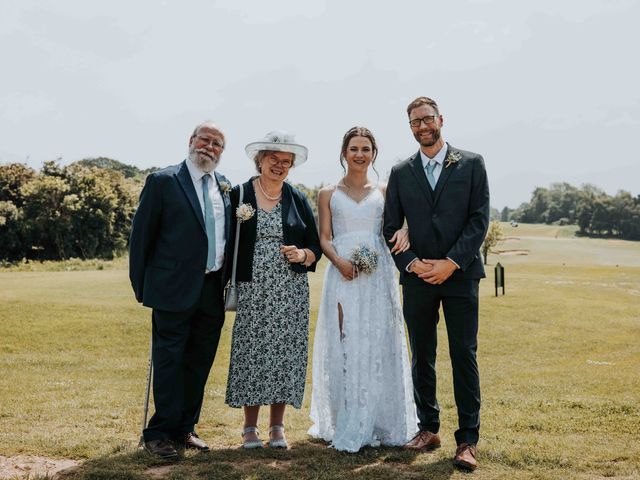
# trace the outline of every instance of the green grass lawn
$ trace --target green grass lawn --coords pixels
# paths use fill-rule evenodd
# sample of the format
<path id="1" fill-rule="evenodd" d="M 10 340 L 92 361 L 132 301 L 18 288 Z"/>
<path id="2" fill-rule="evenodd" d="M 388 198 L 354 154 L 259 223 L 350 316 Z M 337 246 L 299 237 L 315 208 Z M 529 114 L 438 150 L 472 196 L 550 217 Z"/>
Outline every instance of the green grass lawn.
<path id="1" fill-rule="evenodd" d="M 303 409 L 286 411 L 287 436 L 293 447 L 287 451 L 239 451 L 242 412 L 224 405 L 232 316 L 228 317 L 206 392 L 199 433 L 215 449 L 208 455 L 189 454 L 176 464 L 163 464 L 136 450 L 141 425 L 150 331 L 150 311 L 136 304 L 127 277 L 125 260 L 94 270 L 77 271 L 78 265 L 59 271 L 0 271 L 0 455 L 28 454 L 64 458 L 87 459 L 69 478 L 152 478 L 162 473 L 167 478 L 277 479 L 300 478 L 336 479 L 437 478 L 465 478 L 465 474 L 453 470 L 450 461 L 455 449 L 453 434 L 457 423 L 444 324 L 439 329 L 438 394 L 442 409 L 442 448 L 431 454 L 415 454 L 392 448 L 366 449 L 356 455 L 336 452 L 305 435 L 309 426 L 310 374 Z M 480 479 L 551 479 L 640 478 L 640 243 L 574 238 L 572 227 L 522 226 L 504 228 L 508 239 L 497 247 L 505 253 L 488 257 L 491 264 L 500 261 L 506 268 L 507 296 L 493 297 L 493 265 L 488 266 L 488 277 L 481 285 L 480 365 L 483 400 L 479 468 L 473 477 Z M 312 290 L 312 323 L 316 316 L 325 265 L 310 277 Z M 261 431 L 266 431 L 268 417 L 260 420 Z"/>

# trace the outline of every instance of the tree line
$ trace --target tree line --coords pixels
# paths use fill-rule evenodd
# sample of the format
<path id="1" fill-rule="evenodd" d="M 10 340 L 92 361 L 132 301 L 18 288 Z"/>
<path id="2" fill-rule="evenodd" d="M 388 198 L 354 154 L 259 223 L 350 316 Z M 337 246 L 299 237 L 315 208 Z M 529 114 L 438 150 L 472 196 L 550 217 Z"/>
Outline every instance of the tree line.
<path id="1" fill-rule="evenodd" d="M 111 259 L 126 252 L 131 223 L 146 175 L 158 168 L 144 170 L 107 158 L 101 157 L 81 160 L 63 167 L 56 161 L 45 162 L 40 172 L 20 163 L 0 165 L 0 261 L 11 262 L 22 260 L 58 260 L 72 258 L 89 258 Z M 640 196 L 633 197 L 629 192 L 621 191 L 612 197 L 591 184 L 577 188 L 567 183 L 554 183 L 548 188 L 536 187 L 530 202 L 523 203 L 516 209 L 505 208 L 500 212 L 492 208 L 492 219 L 527 223 L 578 224 L 581 234 L 591 236 L 606 236 L 640 240 Z M 317 220 L 316 200 L 319 187 L 310 188 L 300 184 L 294 185 L 308 196 Z"/>
<path id="2" fill-rule="evenodd" d="M 539 223 L 565 225 L 571 223 L 579 226 L 579 234 L 595 237 L 610 237 L 633 240 L 640 240 L 640 195 L 634 196 L 626 191 L 620 191 L 614 196 L 609 195 L 594 185 L 586 184 L 579 188 L 566 183 L 552 183 L 549 188 L 539 187 L 534 190 L 530 201 L 522 204 L 516 209 L 504 208 L 501 213 L 501 221 L 508 221 L 514 220 L 525 223 Z"/>
<path id="3" fill-rule="evenodd" d="M 39 171 L 19 163 L 0 165 L 0 262 L 14 262 L 24 260 L 62 260 L 71 258 L 92 259 L 111 259 L 126 252 L 128 245 L 131 223 L 146 176 L 158 168 L 142 170 L 108 158 L 101 157 L 81 160 L 62 168 L 59 161 L 47 161 Z M 300 184 L 294 185 L 308 196 L 317 219 L 316 201 L 318 188 L 309 188 Z"/>
<path id="4" fill-rule="evenodd" d="M 109 159 L 100 158 L 83 160 L 64 167 L 60 166 L 58 161 L 46 161 L 39 172 L 23 164 L 0 165 L 0 261 L 12 262 L 24 259 L 47 260 L 58 260 L 72 258 L 93 258 L 112 259 L 126 250 L 130 227 L 144 178 L 148 172 L 139 170 Z"/>

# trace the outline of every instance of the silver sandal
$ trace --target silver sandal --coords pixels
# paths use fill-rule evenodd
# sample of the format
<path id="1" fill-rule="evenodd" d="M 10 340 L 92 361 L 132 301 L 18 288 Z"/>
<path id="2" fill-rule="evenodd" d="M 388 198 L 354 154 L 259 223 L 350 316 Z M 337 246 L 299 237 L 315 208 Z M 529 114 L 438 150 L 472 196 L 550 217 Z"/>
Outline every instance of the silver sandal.
<path id="1" fill-rule="evenodd" d="M 288 444 L 284 436 L 284 425 L 274 425 L 269 427 L 269 434 L 278 431 L 283 433 L 283 437 L 279 439 L 270 439 L 268 444 L 270 448 L 279 448 L 288 449 Z"/>
<path id="2" fill-rule="evenodd" d="M 259 431 L 257 427 L 245 427 L 242 432 L 243 444 L 243 448 L 248 449 L 264 448 L 263 441 L 259 439 L 253 440 L 244 440 L 244 436 L 249 433 L 254 433 L 259 436 Z"/>

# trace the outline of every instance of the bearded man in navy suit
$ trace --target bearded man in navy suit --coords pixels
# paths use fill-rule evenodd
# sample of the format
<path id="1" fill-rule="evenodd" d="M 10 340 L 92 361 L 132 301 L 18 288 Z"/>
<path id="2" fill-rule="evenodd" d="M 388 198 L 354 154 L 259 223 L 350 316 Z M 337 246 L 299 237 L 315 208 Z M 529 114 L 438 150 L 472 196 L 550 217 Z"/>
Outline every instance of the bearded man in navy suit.
<path id="1" fill-rule="evenodd" d="M 176 446 L 208 452 L 209 447 L 195 432 L 203 400 L 205 384 L 214 359 L 224 320 L 223 288 L 225 283 L 226 255 L 231 223 L 230 185 L 224 176 L 215 171 L 225 146 L 225 136 L 214 123 L 206 122 L 197 126 L 190 137 L 188 158 L 181 163 L 150 174 L 147 178 L 133 222 L 130 240 L 130 278 L 137 301 L 152 309 L 152 337 L 153 387 L 155 411 L 143 432 L 146 451 L 163 458 L 177 457 Z"/>
<path id="2" fill-rule="evenodd" d="M 489 220 L 489 194 L 487 177 L 482 156 L 446 144 L 441 134 L 443 118 L 435 101 L 426 97 L 419 97 L 409 104 L 407 111 L 412 134 L 421 147 L 415 155 L 393 167 L 387 187 L 383 234 L 388 241 L 407 220 L 411 250 L 392 256 L 399 270 L 403 291 L 403 309 L 412 351 L 412 375 L 420 432 L 404 447 L 413 450 L 429 450 L 440 447 L 439 428 L 439 407 L 436 397 L 436 373 L 435 366 L 439 309 L 442 304 L 448 337 L 459 426 L 455 434 L 457 446 L 453 464 L 468 471 L 477 468 L 476 447 L 479 437 L 480 383 L 477 363 L 478 299 L 479 280 L 485 276 L 479 250 L 487 231 Z"/>

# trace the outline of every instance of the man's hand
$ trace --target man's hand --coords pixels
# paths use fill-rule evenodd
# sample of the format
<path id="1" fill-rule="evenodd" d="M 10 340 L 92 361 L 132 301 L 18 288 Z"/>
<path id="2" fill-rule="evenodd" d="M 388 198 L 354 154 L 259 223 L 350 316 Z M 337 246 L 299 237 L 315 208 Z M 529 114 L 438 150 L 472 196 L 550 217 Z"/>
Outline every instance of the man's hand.
<path id="1" fill-rule="evenodd" d="M 435 285 L 441 284 L 449 278 L 458 267 L 451 261 L 447 259 L 441 260 L 436 260 L 424 259 L 419 263 L 432 267 L 423 273 L 418 273 L 418 276 L 426 282 Z"/>
<path id="2" fill-rule="evenodd" d="M 433 269 L 433 265 L 427 263 L 423 260 L 416 259 L 411 264 L 409 269 L 413 273 L 417 275 L 422 278 L 421 276 L 428 273 Z"/>

